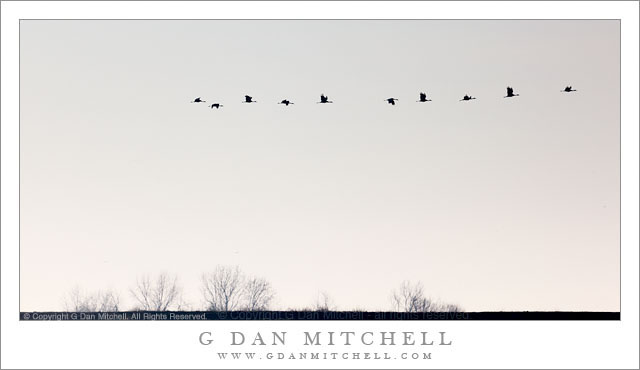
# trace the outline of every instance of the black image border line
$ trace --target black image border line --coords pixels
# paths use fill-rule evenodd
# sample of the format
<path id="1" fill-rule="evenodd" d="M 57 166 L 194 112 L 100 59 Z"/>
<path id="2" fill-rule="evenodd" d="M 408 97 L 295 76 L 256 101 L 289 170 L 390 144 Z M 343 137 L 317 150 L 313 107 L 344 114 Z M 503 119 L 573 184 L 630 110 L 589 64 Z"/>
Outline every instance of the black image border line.
<path id="1" fill-rule="evenodd" d="M 618 128 L 619 132 L 618 144 L 619 152 L 618 162 L 619 206 L 618 224 L 619 282 L 619 312 L 556 311 L 525 311 L 517 312 L 513 311 L 497 312 L 467 312 L 468 316 L 462 320 L 471 321 L 616 321 L 622 320 L 622 210 L 622 146 L 621 142 L 622 130 L 622 20 L 617 18 L 501 18 L 465 19 L 457 18 L 445 19 L 409 18 L 405 19 L 397 18 L 347 18 L 343 19 L 321 18 L 308 19 L 304 18 L 262 18 L 258 19 L 242 18 L 218 19 L 198 18 L 194 19 L 182 18 L 28 18 L 19 18 L 18 23 L 19 42 L 18 47 L 18 80 L 19 84 L 18 95 L 19 106 L 18 113 L 19 126 L 18 145 L 19 158 L 18 165 L 18 226 L 18 243 L 19 247 L 18 280 L 19 295 L 18 303 L 19 321 L 42 321 L 33 319 L 33 314 L 45 315 L 68 314 L 68 312 L 51 311 L 43 312 L 26 312 L 20 311 L 21 298 L 21 58 L 21 27 L 22 21 L 205 21 L 461 21 L 465 22 L 488 21 L 618 21 L 619 37 L 618 41 L 619 55 L 619 72 L 618 76 L 619 92 L 618 98 L 619 106 Z M 392 312 L 378 312 L 383 317 L 390 317 L 393 313 L 397 317 L 392 319 L 368 318 L 351 319 L 335 318 L 299 319 L 284 319 L 280 318 L 260 319 L 234 318 L 230 312 L 222 316 L 220 312 L 197 311 L 181 312 L 173 310 L 173 314 L 190 313 L 200 313 L 205 315 L 203 320 L 238 320 L 249 321 L 272 320 L 288 320 L 321 321 L 326 320 L 371 321 L 420 320 L 431 320 L 426 318 L 397 318 L 398 313 Z M 343 317 L 353 315 L 353 311 L 335 311 L 336 316 Z M 276 317 L 290 311 L 263 311 L 272 313 Z M 147 321 L 131 319 L 115 319 L 107 321 Z M 364 312 L 362 317 L 370 317 L 377 312 Z M 433 320 L 461 320 L 460 318 L 436 318 Z M 57 321 L 73 321 L 76 319 L 62 318 Z M 84 313 L 87 318 L 92 314 L 100 314 L 99 312 Z M 534 0 L 538 2 L 551 2 L 556 0 Z M 131 316 L 132 311 L 119 312 Z M 92 2 L 81 0 L 71 0 L 71 2 Z M 128 0 L 107 0 L 115 2 L 125 2 Z M 141 0 L 145 1 L 174 1 L 172 0 Z M 315 0 L 308 0 L 303 2 L 322 2 Z M 637 2 L 637 0 L 621 0 L 629 2 Z M 18 2 L 21 0 L 1 0 Z M 601 0 L 584 0 L 599 2 Z M 372 0 L 381 2 L 387 0 Z M 579 2 L 583 0 L 568 0 Z M 421 0 L 408 0 L 418 2 Z"/>

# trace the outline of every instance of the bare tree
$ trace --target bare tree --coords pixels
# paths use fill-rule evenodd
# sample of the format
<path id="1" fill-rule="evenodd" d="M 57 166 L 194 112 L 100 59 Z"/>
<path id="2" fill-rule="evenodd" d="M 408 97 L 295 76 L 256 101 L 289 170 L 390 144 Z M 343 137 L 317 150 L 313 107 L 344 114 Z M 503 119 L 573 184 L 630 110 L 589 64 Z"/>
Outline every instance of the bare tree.
<path id="1" fill-rule="evenodd" d="M 440 312 L 449 312 L 453 313 L 464 312 L 464 310 L 459 306 L 455 304 L 445 304 L 441 306 Z"/>
<path id="2" fill-rule="evenodd" d="M 428 303 L 424 297 L 424 294 L 422 284 L 418 283 L 414 285 L 407 281 L 403 281 L 400 287 L 397 291 L 393 290 L 391 299 L 395 310 L 403 312 L 422 312 L 425 307 Z"/>
<path id="3" fill-rule="evenodd" d="M 119 294 L 111 290 L 99 291 L 92 293 L 86 293 L 77 286 L 76 285 L 67 295 L 64 302 L 65 310 L 69 312 L 115 312 L 119 310 L 120 299 Z"/>
<path id="4" fill-rule="evenodd" d="M 93 312 L 97 311 L 97 303 L 94 297 L 88 294 L 83 291 L 76 285 L 66 296 L 64 302 L 65 310 L 69 312 Z"/>
<path id="5" fill-rule="evenodd" d="M 217 266 L 212 273 L 202 274 L 202 288 L 204 297 L 208 310 L 217 311 L 231 311 L 241 306 L 243 302 L 243 291 L 244 277 L 237 266 L 233 267 L 229 266 Z"/>
<path id="6" fill-rule="evenodd" d="M 267 310 L 269 305 L 274 297 L 275 294 L 269 282 L 263 278 L 252 277 L 252 278 L 247 279 L 244 285 L 244 297 L 246 310 L 251 311 L 262 311 Z"/>
<path id="7" fill-rule="evenodd" d="M 120 296 L 116 293 L 111 290 L 106 290 L 108 291 L 98 293 L 98 306 L 100 312 L 115 312 L 119 311 L 120 301 Z"/>
<path id="8" fill-rule="evenodd" d="M 202 288 L 206 309 L 214 311 L 230 311 L 237 310 L 260 311 L 267 310 L 275 295 L 275 293 L 270 283 L 266 279 L 257 277 L 248 277 L 243 274 L 238 266 L 223 266 L 219 265 L 210 273 L 202 274 Z"/>
<path id="9" fill-rule="evenodd" d="M 393 290 L 391 298 L 395 311 L 408 312 L 462 312 L 462 309 L 458 305 L 440 303 L 435 301 L 430 298 L 425 297 L 423 287 L 421 283 L 412 284 L 405 280 L 397 291 Z"/>
<path id="10" fill-rule="evenodd" d="M 332 299 L 327 292 L 323 291 L 319 293 L 315 303 L 314 304 L 314 309 L 317 311 L 325 311 L 323 312 L 335 310 L 335 306 Z"/>
<path id="11" fill-rule="evenodd" d="M 130 291 L 132 295 L 138 303 L 140 309 L 151 311 L 166 311 L 174 307 L 178 304 L 182 289 L 178 286 L 176 277 L 171 277 L 165 273 L 161 273 L 154 282 L 149 276 L 144 276 L 136 280 L 136 285 Z"/>

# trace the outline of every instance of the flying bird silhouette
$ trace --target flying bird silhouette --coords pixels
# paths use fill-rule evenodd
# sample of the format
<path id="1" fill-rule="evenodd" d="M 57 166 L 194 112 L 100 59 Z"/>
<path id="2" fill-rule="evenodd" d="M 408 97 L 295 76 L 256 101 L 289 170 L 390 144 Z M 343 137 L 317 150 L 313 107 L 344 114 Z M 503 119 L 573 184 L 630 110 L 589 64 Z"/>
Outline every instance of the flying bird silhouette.
<path id="1" fill-rule="evenodd" d="M 288 101 L 290 100 L 285 99 L 278 103 L 279 104 L 283 104 L 287 106 L 290 104 L 294 104 L 295 103 Z"/>
<path id="2" fill-rule="evenodd" d="M 333 102 L 328 100 L 328 97 L 323 94 L 321 94 L 320 100 L 322 101 L 318 102 L 316 103 L 333 103 Z"/>
<path id="3" fill-rule="evenodd" d="M 427 96 L 426 93 L 421 92 L 419 95 L 419 101 L 416 102 L 427 102 L 432 100 L 428 99 L 427 100 Z"/>
<path id="4" fill-rule="evenodd" d="M 196 98 L 192 101 L 190 102 L 192 103 L 196 103 L 207 102 L 205 101 L 200 99 L 202 98 L 198 97 Z"/>
<path id="5" fill-rule="evenodd" d="M 210 108 L 213 109 L 213 108 L 220 109 L 218 108 L 222 107 L 224 106 L 218 103 L 214 103 L 212 104 L 211 104 Z"/>
<path id="6" fill-rule="evenodd" d="M 248 95 L 245 95 L 245 101 L 242 103 L 254 103 L 258 101 L 254 101 L 252 97 Z"/>
<path id="7" fill-rule="evenodd" d="M 514 91 L 512 87 L 507 87 L 507 95 L 503 97 L 505 98 L 519 96 L 519 94 L 514 94 Z"/>
<path id="8" fill-rule="evenodd" d="M 577 91 L 577 90 L 572 89 L 572 86 L 566 86 L 564 90 L 561 91 L 564 92 L 568 92 L 566 93 Z"/>
<path id="9" fill-rule="evenodd" d="M 387 102 L 392 105 L 395 105 L 395 101 L 399 100 L 395 98 L 389 98 L 385 100 L 387 101 Z"/>
<path id="10" fill-rule="evenodd" d="M 472 100 L 477 98 L 471 96 L 467 94 L 465 94 L 465 96 L 459 101 L 467 101 Z"/>

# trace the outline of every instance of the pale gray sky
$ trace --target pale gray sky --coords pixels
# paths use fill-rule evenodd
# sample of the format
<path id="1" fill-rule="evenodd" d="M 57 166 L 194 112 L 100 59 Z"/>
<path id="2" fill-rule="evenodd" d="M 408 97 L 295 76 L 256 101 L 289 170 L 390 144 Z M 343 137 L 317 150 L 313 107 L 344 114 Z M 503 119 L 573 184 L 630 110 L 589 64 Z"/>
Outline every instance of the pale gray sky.
<path id="1" fill-rule="evenodd" d="M 165 271 L 179 276 L 188 300 L 197 308 L 201 303 L 199 276 L 219 264 L 238 265 L 246 272 L 267 278 L 278 293 L 276 308 L 309 306 L 319 291 L 328 291 L 340 308 L 390 309 L 389 295 L 403 280 L 422 281 L 427 294 L 470 310 L 619 310 L 619 21 L 21 21 L 21 311 L 62 309 L 62 296 L 76 285 L 91 290 L 111 288 L 121 292 L 127 305 L 134 304 L 127 291 L 137 276 Z M 197 97 L 225 104 L 219 111 L 188 102 Z M 513 86 L 520 97 L 503 100 L 506 85 Z M 418 92 L 425 91 L 434 102 L 417 104 Z M 316 104 L 321 93 L 327 94 L 335 104 Z M 241 104 L 244 94 L 253 95 L 258 104 Z M 559 92 L 569 83 L 579 91 L 570 95 Z M 466 92 L 478 98 L 470 102 L 458 102 Z M 286 97 L 296 104 L 288 107 L 275 104 Z M 400 98 L 396 107 L 385 104 L 388 97 Z"/>

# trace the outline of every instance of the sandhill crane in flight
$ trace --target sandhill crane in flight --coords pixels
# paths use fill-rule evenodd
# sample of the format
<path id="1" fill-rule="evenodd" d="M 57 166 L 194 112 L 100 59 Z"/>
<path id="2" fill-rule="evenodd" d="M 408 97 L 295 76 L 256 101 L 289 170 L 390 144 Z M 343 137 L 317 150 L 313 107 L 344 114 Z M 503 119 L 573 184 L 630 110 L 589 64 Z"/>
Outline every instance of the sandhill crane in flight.
<path id="1" fill-rule="evenodd" d="M 426 93 L 421 92 L 419 95 L 419 101 L 416 102 L 427 102 L 432 100 L 428 99 L 427 100 L 427 96 Z"/>
<path id="2" fill-rule="evenodd" d="M 287 106 L 290 104 L 294 104 L 295 103 L 288 101 L 290 100 L 285 99 L 278 103 L 279 104 L 283 104 Z"/>
<path id="3" fill-rule="evenodd" d="M 514 94 L 514 91 L 512 87 L 507 87 L 507 95 L 503 97 L 506 98 L 512 97 L 516 96 L 519 96 L 519 94 Z"/>
<path id="4" fill-rule="evenodd" d="M 333 102 L 328 100 L 328 96 L 326 96 L 323 94 L 321 94 L 320 100 L 322 101 L 316 103 L 333 103 Z"/>
<path id="5" fill-rule="evenodd" d="M 467 94 L 465 94 L 465 96 L 459 101 L 467 101 L 472 100 L 477 98 L 471 96 Z"/>
<path id="6" fill-rule="evenodd" d="M 212 109 L 214 108 L 219 109 L 221 107 L 222 107 L 224 106 L 218 103 L 214 103 L 210 105 L 211 110 Z"/>
<path id="7" fill-rule="evenodd" d="M 200 99 L 202 98 L 198 97 L 196 98 L 192 101 L 190 102 L 192 103 L 196 103 L 207 102 L 205 101 Z"/>
<path id="8" fill-rule="evenodd" d="M 258 101 L 254 101 L 252 97 L 248 95 L 245 95 L 245 101 L 242 103 L 254 103 Z"/>
<path id="9" fill-rule="evenodd" d="M 395 105 L 395 101 L 399 100 L 395 98 L 389 98 L 385 100 L 387 101 L 387 102 L 392 105 Z"/>
<path id="10" fill-rule="evenodd" d="M 568 92 L 566 93 L 577 91 L 577 90 L 572 89 L 572 86 L 566 86 L 564 90 L 561 92 Z"/>

